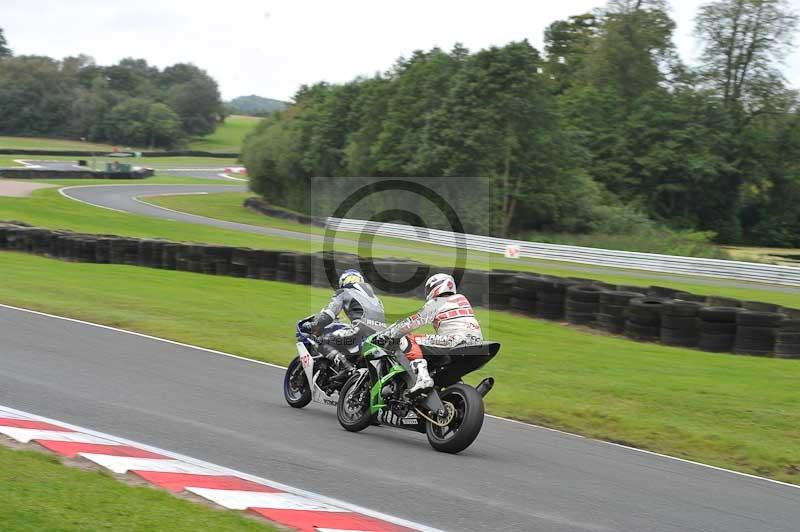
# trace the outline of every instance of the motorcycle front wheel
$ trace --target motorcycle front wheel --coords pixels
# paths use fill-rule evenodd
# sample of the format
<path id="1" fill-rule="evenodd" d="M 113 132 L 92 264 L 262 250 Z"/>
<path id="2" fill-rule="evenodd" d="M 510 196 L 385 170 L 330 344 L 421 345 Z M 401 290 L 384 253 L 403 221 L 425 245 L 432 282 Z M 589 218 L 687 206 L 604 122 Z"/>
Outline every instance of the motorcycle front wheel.
<path id="1" fill-rule="evenodd" d="M 433 423 L 427 422 L 426 432 L 429 443 L 437 451 L 448 453 L 458 453 L 469 447 L 477 437 L 481 430 L 484 417 L 484 406 L 482 396 L 471 386 L 459 383 L 446 388 L 440 395 L 441 400 L 447 406 L 452 404 L 453 412 L 452 420 L 444 427 L 437 426 Z"/>
<path id="2" fill-rule="evenodd" d="M 365 429 L 371 424 L 372 418 L 370 411 L 370 380 L 365 378 L 362 381 L 360 373 L 354 373 L 345 383 L 340 390 L 337 405 L 337 418 L 341 426 L 348 431 L 357 432 Z"/>
<path id="3" fill-rule="evenodd" d="M 306 375 L 299 357 L 295 357 L 290 363 L 285 373 L 284 384 L 284 395 L 285 399 L 289 405 L 295 408 L 302 408 L 308 405 L 312 398 L 312 393 Z"/>

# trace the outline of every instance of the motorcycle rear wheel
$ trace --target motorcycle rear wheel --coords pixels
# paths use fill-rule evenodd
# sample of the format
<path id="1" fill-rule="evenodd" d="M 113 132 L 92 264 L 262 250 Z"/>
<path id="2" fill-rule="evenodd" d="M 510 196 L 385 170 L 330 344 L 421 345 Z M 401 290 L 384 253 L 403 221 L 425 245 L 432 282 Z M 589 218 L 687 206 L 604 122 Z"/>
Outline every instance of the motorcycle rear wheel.
<path id="1" fill-rule="evenodd" d="M 451 403 L 455 409 L 454 419 L 445 427 L 438 427 L 428 421 L 426 431 L 429 444 L 437 451 L 454 454 L 462 451 L 471 445 L 477 437 L 481 430 L 484 417 L 484 406 L 482 396 L 471 386 L 459 383 L 446 388 L 440 395 L 441 401 Z"/>
<path id="2" fill-rule="evenodd" d="M 365 429 L 372 423 L 372 416 L 370 410 L 370 383 L 369 379 L 364 379 L 360 385 L 356 386 L 361 377 L 361 373 L 354 373 L 345 383 L 340 390 L 337 405 L 337 418 L 341 426 L 346 430 L 352 432 L 357 432 Z"/>
<path id="3" fill-rule="evenodd" d="M 284 384 L 284 395 L 285 399 L 289 405 L 295 408 L 302 408 L 308 405 L 312 399 L 312 393 L 304 370 L 299 357 L 295 357 L 290 363 L 285 373 Z"/>

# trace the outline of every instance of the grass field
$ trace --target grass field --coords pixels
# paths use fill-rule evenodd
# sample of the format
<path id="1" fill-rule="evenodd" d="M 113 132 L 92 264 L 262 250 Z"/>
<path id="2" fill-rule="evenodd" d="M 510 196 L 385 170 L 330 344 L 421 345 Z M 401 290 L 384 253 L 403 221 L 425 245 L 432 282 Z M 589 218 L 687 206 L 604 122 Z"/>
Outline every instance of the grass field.
<path id="1" fill-rule="evenodd" d="M 98 143 L 94 143 L 77 140 L 52 138 L 0 136 L 0 149 L 41 149 L 64 150 L 100 150 L 110 152 L 114 147 L 113 145 Z"/>
<path id="2" fill-rule="evenodd" d="M 219 125 L 214 133 L 205 137 L 194 139 L 188 144 L 188 149 L 217 152 L 240 152 L 243 138 L 251 131 L 252 131 L 261 119 L 256 117 L 236 115 L 232 115 L 227 117 L 224 123 Z"/>
<path id="3" fill-rule="evenodd" d="M 179 499 L 165 491 L 126 485 L 105 472 L 83 470 L 62 465 L 56 456 L 34 451 L 12 450 L 0 445 L 0 491 L 2 498 L 0 505 L 0 528 L 5 532 L 35 532 L 42 531 L 79 532 L 104 530 L 125 531 L 194 532 L 200 530 L 239 531 L 267 531 L 278 530 L 232 511 L 220 511 L 186 500 Z"/>
<path id="4" fill-rule="evenodd" d="M 261 118 L 248 116 L 232 115 L 227 117 L 224 123 L 219 125 L 213 133 L 204 137 L 193 138 L 187 145 L 185 149 L 215 152 L 240 152 L 243 138 L 248 133 L 256 126 Z M 109 144 L 85 142 L 78 140 L 31 137 L 22 137 L 0 136 L 0 149 L 32 149 L 95 150 L 106 153 L 111 151 L 116 147 Z M 120 149 L 135 151 L 160 151 L 142 147 L 115 146 Z"/>
<path id="5" fill-rule="evenodd" d="M 800 484 L 800 442 L 796 432 L 800 421 L 800 361 L 713 354 L 641 343 L 572 329 L 564 325 L 479 309 L 478 314 L 488 337 L 504 344 L 500 354 L 487 368 L 467 379 L 474 383 L 490 373 L 498 382 L 487 400 L 489 412 L 760 475 Z M 271 362 L 286 363 L 294 351 L 293 325 L 297 319 L 319 309 L 331 292 L 297 285 L 122 266 L 76 264 L 3 251 L 0 255 L 0 270 L 6 273 L 0 287 L 0 302 L 117 326 Z M 385 298 L 386 309 L 394 315 L 410 313 L 419 303 L 408 299 Z M 269 339 L 270 350 L 263 349 Z"/>

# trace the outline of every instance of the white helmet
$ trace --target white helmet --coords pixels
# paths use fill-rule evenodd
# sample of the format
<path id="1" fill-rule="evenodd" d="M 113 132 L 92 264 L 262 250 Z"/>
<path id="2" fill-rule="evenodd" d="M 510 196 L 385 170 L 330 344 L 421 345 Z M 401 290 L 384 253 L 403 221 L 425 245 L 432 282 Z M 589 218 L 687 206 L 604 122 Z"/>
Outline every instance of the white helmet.
<path id="1" fill-rule="evenodd" d="M 444 294 L 457 294 L 457 289 L 455 280 L 452 275 L 439 273 L 429 277 L 425 284 L 425 291 L 426 299 L 429 300 L 440 296 Z"/>

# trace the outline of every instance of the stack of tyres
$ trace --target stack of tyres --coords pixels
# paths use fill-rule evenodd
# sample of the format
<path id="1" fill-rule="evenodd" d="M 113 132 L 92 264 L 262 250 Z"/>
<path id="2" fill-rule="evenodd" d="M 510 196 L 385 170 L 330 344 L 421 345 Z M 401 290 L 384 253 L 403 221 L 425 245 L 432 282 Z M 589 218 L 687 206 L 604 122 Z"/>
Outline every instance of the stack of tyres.
<path id="1" fill-rule="evenodd" d="M 660 340 L 661 315 L 664 304 L 670 300 L 662 297 L 644 297 L 631 299 L 629 303 L 628 316 L 625 326 L 624 335 L 631 339 L 643 341 L 656 341 Z"/>
<path id="2" fill-rule="evenodd" d="M 330 283 L 327 276 L 326 269 L 326 264 L 331 265 L 335 263 L 334 253 L 329 251 L 324 251 L 311 254 L 311 285 L 320 288 L 330 288 Z"/>
<path id="3" fill-rule="evenodd" d="M 187 267 L 188 271 L 195 273 L 202 273 L 204 269 L 203 263 L 205 252 L 205 246 L 200 244 L 194 244 L 188 247 L 188 263 Z"/>
<path id="4" fill-rule="evenodd" d="M 78 243 L 78 254 L 79 258 L 76 259 L 81 262 L 95 262 L 96 252 L 98 239 L 90 235 L 82 235 Z"/>
<path id="5" fill-rule="evenodd" d="M 596 316 L 595 326 L 612 334 L 623 334 L 629 311 L 629 304 L 632 299 L 644 297 L 644 294 L 640 292 L 616 290 L 599 293 L 598 312 Z"/>
<path id="6" fill-rule="evenodd" d="M 163 246 L 162 264 L 165 269 L 175 270 L 178 269 L 178 258 L 182 245 L 177 243 L 168 243 Z"/>
<path id="7" fill-rule="evenodd" d="M 229 270 L 228 275 L 236 277 L 246 277 L 247 273 L 247 265 L 248 257 L 251 251 L 249 248 L 234 248 L 231 253 L 231 257 L 229 265 Z"/>
<path id="8" fill-rule="evenodd" d="M 226 248 L 223 246 L 205 245 L 203 249 L 203 253 L 201 258 L 202 262 L 202 273 L 210 275 L 218 275 L 218 265 L 221 261 L 221 256 Z"/>
<path id="9" fill-rule="evenodd" d="M 11 229 L 11 225 L 3 223 L 0 223 L 0 249 L 8 249 L 8 242 L 7 237 L 8 233 Z"/>
<path id="10" fill-rule="evenodd" d="M 111 248 L 111 263 L 116 264 L 124 264 L 125 257 L 126 243 L 125 239 L 120 237 L 116 237 L 112 239 Z"/>
<path id="11" fill-rule="evenodd" d="M 294 282 L 295 278 L 295 263 L 297 254 L 293 252 L 284 252 L 279 255 L 278 262 L 278 266 L 276 276 L 276 280 L 284 282 Z"/>
<path id="12" fill-rule="evenodd" d="M 12 227 L 7 234 L 7 239 L 8 249 L 16 251 L 25 251 L 26 243 L 26 234 L 29 228 L 25 227 Z"/>
<path id="13" fill-rule="evenodd" d="M 153 240 L 151 243 L 151 266 L 155 268 L 159 268 L 161 269 L 165 268 L 164 259 L 164 249 L 168 244 L 168 242 L 163 240 Z"/>
<path id="14" fill-rule="evenodd" d="M 515 274 L 510 272 L 505 272 L 493 271 L 488 274 L 488 308 L 492 309 L 501 310 L 507 309 L 511 306 L 512 294 L 514 288 Z"/>
<path id="15" fill-rule="evenodd" d="M 543 279 L 539 276 L 531 274 L 519 274 L 514 277 L 509 302 L 511 309 L 517 312 L 531 316 L 536 315 L 537 303 L 537 282 Z"/>
<path id="16" fill-rule="evenodd" d="M 533 281 L 536 288 L 536 310 L 535 315 L 541 318 L 551 320 L 560 320 L 564 318 L 565 310 L 566 289 L 570 285 L 575 283 L 564 279 L 553 277 L 541 277 Z"/>
<path id="17" fill-rule="evenodd" d="M 154 242 L 156 241 L 145 239 L 138 240 L 139 249 L 138 250 L 137 265 L 147 267 L 153 266 L 156 261 L 154 256 L 155 252 Z M 157 263 L 161 264 L 160 258 Z"/>
<path id="18" fill-rule="evenodd" d="M 464 273 L 461 284 L 458 288 L 459 292 L 465 295 L 473 306 L 486 306 L 489 299 L 489 281 L 488 272 L 484 271 L 467 270 Z M 425 279 L 422 279 L 421 283 L 424 284 Z"/>
<path id="19" fill-rule="evenodd" d="M 111 262 L 111 247 L 112 239 L 107 237 L 101 237 L 96 240 L 95 249 L 95 253 L 94 262 L 102 264 L 107 264 Z"/>
<path id="20" fill-rule="evenodd" d="M 743 304 L 741 300 L 726 297 L 716 296 L 709 296 L 705 299 L 708 306 L 725 307 L 732 307 L 741 308 Z"/>
<path id="21" fill-rule="evenodd" d="M 308 254 L 301 253 L 303 254 L 297 254 L 295 260 L 295 275 L 294 282 L 300 284 L 308 285 L 311 284 L 311 256 Z"/>
<path id="22" fill-rule="evenodd" d="M 784 317 L 783 315 L 775 312 L 764 312 L 743 310 L 737 314 L 737 329 L 733 353 L 758 356 L 771 356 L 774 351 L 779 327 Z"/>
<path id="23" fill-rule="evenodd" d="M 784 358 L 800 358 L 800 317 L 786 317 L 781 323 L 776 338 L 775 353 L 777 357 Z"/>
<path id="24" fill-rule="evenodd" d="M 650 286 L 647 290 L 647 295 L 650 296 L 663 298 L 674 299 L 676 298 L 676 294 L 680 291 L 675 289 L 667 287 L 657 286 Z"/>
<path id="25" fill-rule="evenodd" d="M 258 279 L 260 274 L 261 264 L 263 258 L 261 250 L 248 249 L 245 255 L 245 276 L 250 279 Z"/>
<path id="26" fill-rule="evenodd" d="M 746 310 L 754 311 L 758 312 L 777 313 L 781 313 L 781 307 L 778 305 L 767 303 L 752 301 L 744 301 L 742 304 L 742 308 Z"/>
<path id="27" fill-rule="evenodd" d="M 599 312 L 599 298 L 602 293 L 606 291 L 604 288 L 593 285 L 576 285 L 568 287 L 566 298 L 566 318 L 567 322 L 577 325 L 590 325 L 594 323 Z"/>
<path id="28" fill-rule="evenodd" d="M 260 254 L 261 256 L 259 274 L 259 278 L 263 280 L 275 280 L 277 277 L 278 263 L 280 252 L 272 250 L 262 250 Z"/>
<path id="29" fill-rule="evenodd" d="M 696 347 L 699 341 L 699 312 L 702 307 L 702 303 L 683 300 L 673 300 L 665 303 L 662 310 L 660 336 L 662 343 L 673 346 L 688 347 Z"/>
<path id="30" fill-rule="evenodd" d="M 682 292 L 676 292 L 672 297 L 679 300 L 685 301 L 689 301 L 701 303 L 705 303 L 706 299 L 706 296 L 680 291 Z"/>
<path id="31" fill-rule="evenodd" d="M 701 350 L 713 352 L 728 352 L 732 351 L 735 340 L 737 327 L 736 318 L 741 309 L 737 307 L 712 307 L 702 307 L 699 312 L 700 321 L 699 328 L 700 335 L 698 346 Z"/>
<path id="32" fill-rule="evenodd" d="M 49 246 L 50 242 L 53 237 L 53 232 L 45 229 L 37 229 L 29 233 L 30 241 L 30 251 L 36 254 L 42 255 L 47 253 L 49 250 Z"/>

